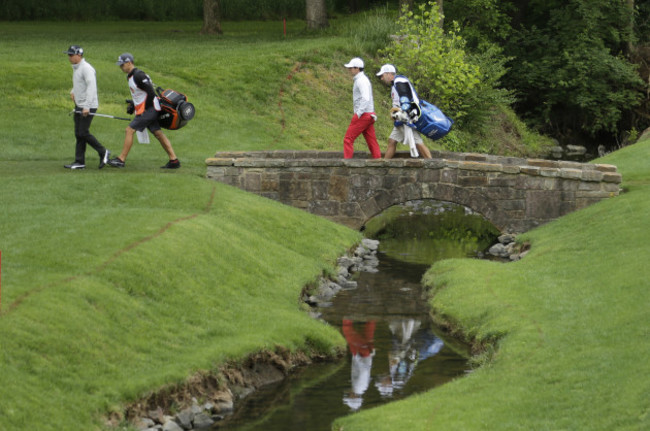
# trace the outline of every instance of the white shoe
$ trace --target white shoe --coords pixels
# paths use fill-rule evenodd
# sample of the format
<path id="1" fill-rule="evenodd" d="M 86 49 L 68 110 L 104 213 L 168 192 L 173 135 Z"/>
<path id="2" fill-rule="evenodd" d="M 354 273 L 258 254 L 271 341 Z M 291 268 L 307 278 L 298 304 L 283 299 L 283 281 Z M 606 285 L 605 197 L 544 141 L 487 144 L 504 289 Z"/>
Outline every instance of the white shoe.
<path id="1" fill-rule="evenodd" d="M 85 169 L 85 164 L 75 162 L 73 163 L 68 165 L 64 165 L 64 168 L 71 169 Z"/>

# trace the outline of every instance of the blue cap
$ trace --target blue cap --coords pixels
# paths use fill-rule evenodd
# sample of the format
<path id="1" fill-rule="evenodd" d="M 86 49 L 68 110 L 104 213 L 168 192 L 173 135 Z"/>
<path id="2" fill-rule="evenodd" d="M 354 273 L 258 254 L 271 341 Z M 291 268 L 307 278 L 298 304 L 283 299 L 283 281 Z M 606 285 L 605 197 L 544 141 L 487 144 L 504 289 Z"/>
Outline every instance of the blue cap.
<path id="1" fill-rule="evenodd" d="M 81 46 L 77 45 L 71 45 L 66 52 L 65 50 L 64 53 L 64 54 L 73 55 L 79 55 L 83 56 L 83 49 Z"/>
<path id="2" fill-rule="evenodd" d="M 133 55 L 129 53 L 122 53 L 118 58 L 118 62 L 117 60 L 116 65 L 120 66 L 128 62 L 133 63 L 134 61 Z"/>

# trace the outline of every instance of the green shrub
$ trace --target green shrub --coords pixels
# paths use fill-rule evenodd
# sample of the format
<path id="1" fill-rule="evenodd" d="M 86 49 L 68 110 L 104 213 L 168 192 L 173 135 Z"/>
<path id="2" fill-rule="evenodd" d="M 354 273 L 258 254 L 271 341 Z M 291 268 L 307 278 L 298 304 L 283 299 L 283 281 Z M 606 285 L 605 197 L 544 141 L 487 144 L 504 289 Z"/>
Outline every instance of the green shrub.
<path id="1" fill-rule="evenodd" d="M 465 44 L 456 26 L 446 34 L 440 24 L 442 18 L 435 3 L 431 1 L 419 6 L 417 13 L 405 10 L 398 22 L 399 30 L 395 39 L 387 48 L 379 52 L 387 62 L 392 63 L 400 70 L 404 70 L 415 86 L 421 98 L 428 100 L 453 116 L 456 122 L 464 116 L 467 98 L 480 84 L 481 72 L 479 67 L 471 62 L 464 49 Z"/>

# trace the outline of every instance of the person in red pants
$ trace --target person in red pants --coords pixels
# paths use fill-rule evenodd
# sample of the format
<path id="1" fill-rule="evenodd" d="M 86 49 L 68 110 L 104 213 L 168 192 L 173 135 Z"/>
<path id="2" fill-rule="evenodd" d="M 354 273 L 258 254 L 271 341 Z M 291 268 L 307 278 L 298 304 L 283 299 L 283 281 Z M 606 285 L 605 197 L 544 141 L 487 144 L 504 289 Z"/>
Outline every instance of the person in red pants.
<path id="1" fill-rule="evenodd" d="M 364 72 L 364 63 L 361 58 L 355 57 L 345 66 L 349 71 L 354 80 L 353 89 L 353 104 L 354 114 L 351 121 L 344 138 L 344 158 L 349 159 L 353 157 L 354 151 L 354 142 L 359 135 L 363 134 L 371 154 L 373 158 L 381 158 L 381 152 L 376 137 L 374 126 L 377 117 L 374 111 L 374 103 L 371 82 Z"/>

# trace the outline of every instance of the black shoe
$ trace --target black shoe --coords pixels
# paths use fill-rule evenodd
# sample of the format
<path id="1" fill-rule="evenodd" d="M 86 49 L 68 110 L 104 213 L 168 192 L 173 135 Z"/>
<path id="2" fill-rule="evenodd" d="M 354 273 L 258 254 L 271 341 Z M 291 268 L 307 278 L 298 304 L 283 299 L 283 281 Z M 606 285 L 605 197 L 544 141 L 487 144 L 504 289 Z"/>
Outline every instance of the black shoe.
<path id="1" fill-rule="evenodd" d="M 107 163 L 107 164 L 113 167 L 122 168 L 126 167 L 125 166 L 125 162 L 120 159 L 116 157 L 117 158 L 109 159 Z"/>
<path id="2" fill-rule="evenodd" d="M 69 169 L 73 169 L 71 170 L 78 169 L 85 169 L 85 164 L 74 162 L 74 163 L 66 165 L 64 165 L 64 168 Z"/>
<path id="3" fill-rule="evenodd" d="M 100 158 L 99 169 L 101 169 L 108 163 L 110 155 L 111 154 L 109 150 L 106 150 L 102 157 Z"/>
<path id="4" fill-rule="evenodd" d="M 164 169 L 176 169 L 180 168 L 181 165 L 179 160 L 177 159 L 173 160 L 171 160 L 165 165 L 160 168 Z"/>

